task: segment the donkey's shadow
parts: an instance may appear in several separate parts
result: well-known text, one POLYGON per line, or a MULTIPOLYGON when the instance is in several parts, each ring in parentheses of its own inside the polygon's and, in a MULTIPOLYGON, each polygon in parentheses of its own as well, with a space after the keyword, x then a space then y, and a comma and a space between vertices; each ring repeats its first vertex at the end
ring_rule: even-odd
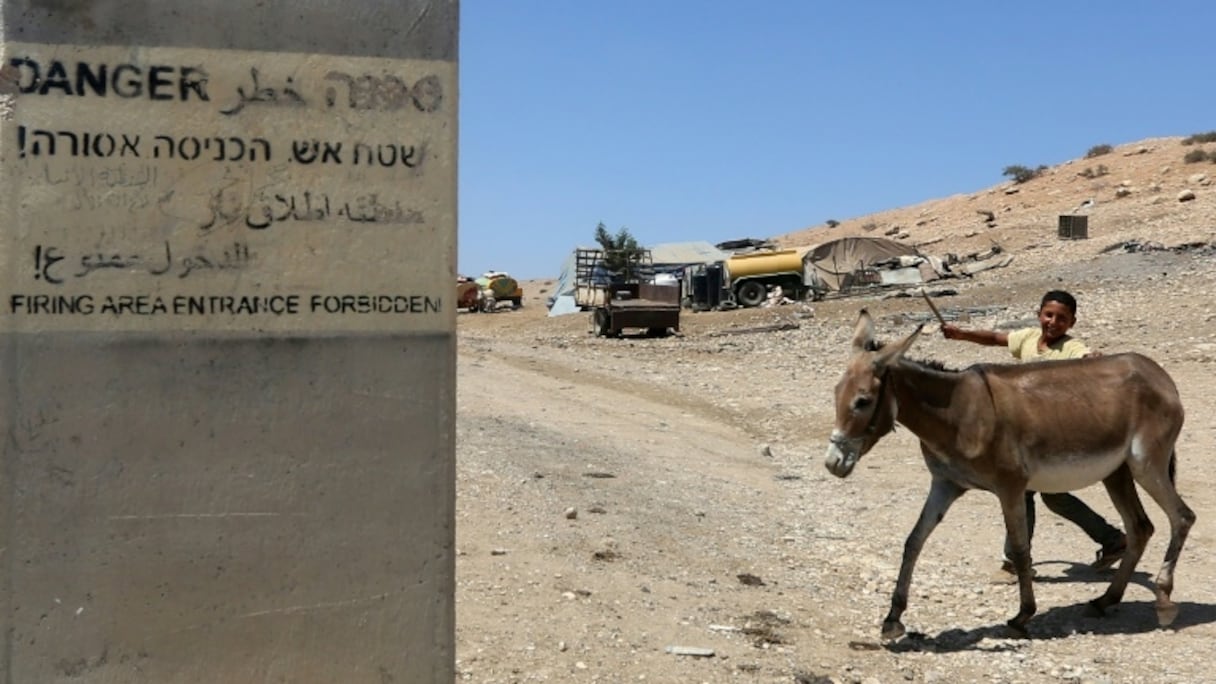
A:
MULTIPOLYGON (((873 650, 880 647, 892 652, 1011 651, 1021 649, 1022 639, 1041 640, 1059 639, 1081 634, 1103 635, 1148 633, 1160 630, 1178 631, 1199 625, 1216 623, 1216 604, 1178 601, 1179 613, 1173 624, 1165 628, 1158 627, 1153 600, 1126 600, 1107 609, 1105 615, 1094 615, 1088 601, 1099 596, 1109 578, 1109 572, 1097 572, 1085 565, 1070 563, 1062 576, 1037 576, 1035 584, 1080 583, 1094 587, 1098 591, 1077 604, 1052 607, 1036 614, 1027 625, 1028 637, 1018 637, 1004 623, 971 629, 948 629, 934 636, 912 631, 900 639, 882 644, 855 642, 849 645, 856 650, 873 650)), ((1152 591, 1152 577, 1146 572, 1136 571, 1128 582, 1152 591)), ((1016 604, 1010 604, 1010 617, 1016 610, 1016 604)))

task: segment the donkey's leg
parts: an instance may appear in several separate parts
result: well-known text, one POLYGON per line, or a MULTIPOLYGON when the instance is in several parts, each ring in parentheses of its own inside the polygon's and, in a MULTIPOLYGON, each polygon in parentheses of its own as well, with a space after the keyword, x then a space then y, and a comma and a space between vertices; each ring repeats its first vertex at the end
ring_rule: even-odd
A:
POLYGON ((1105 609, 1121 601, 1127 585, 1145 549, 1154 529, 1140 501, 1131 471, 1127 465, 1123 464, 1102 481, 1111 499, 1122 519, 1127 538, 1126 548, 1118 569, 1110 585, 1104 594, 1089 603, 1095 614, 1102 615, 1105 609))
POLYGON ((949 508, 966 490, 949 480, 934 476, 929 493, 916 524, 906 540, 897 583, 892 597, 890 610, 883 622, 881 638, 889 640, 899 639, 905 632, 905 628, 900 619, 907 605, 907 600, 914 567, 925 541, 941 520, 949 508))
POLYGON ((1161 465, 1151 469, 1145 468, 1135 473, 1137 482, 1147 491, 1169 517, 1171 536, 1162 566, 1155 581, 1156 609, 1160 626, 1169 626, 1177 616, 1178 608, 1170 598, 1173 587, 1173 573, 1183 545, 1196 516, 1177 493, 1173 479, 1175 453, 1171 451, 1169 457, 1154 460, 1161 465))
POLYGON ((1019 636, 1026 636, 1026 624, 1037 610, 1033 592, 1029 534, 1026 510, 1026 499, 1023 488, 1009 488, 997 493, 1000 501, 1006 528, 1009 559, 1013 564, 1018 578, 1020 601, 1020 608, 1018 614, 1006 623, 1019 636))

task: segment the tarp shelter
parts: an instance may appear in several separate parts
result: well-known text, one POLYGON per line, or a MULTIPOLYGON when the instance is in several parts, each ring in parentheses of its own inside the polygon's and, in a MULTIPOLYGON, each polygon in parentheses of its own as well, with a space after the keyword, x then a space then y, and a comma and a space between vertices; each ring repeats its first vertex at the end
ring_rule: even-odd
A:
POLYGON ((853 284, 858 270, 874 268, 875 264, 886 262, 905 263, 911 266, 922 257, 914 246, 883 238, 855 237, 845 237, 819 245, 809 250, 804 257, 804 263, 808 274, 813 274, 831 290, 838 291, 853 284))
POLYGON ((729 258, 730 254, 719 249, 710 243, 701 241, 658 244, 650 248, 652 262, 657 272, 673 272, 691 265, 714 263, 729 258))
POLYGON ((576 254, 579 249, 591 249, 588 247, 580 247, 571 251, 563 262, 553 292, 549 306, 548 317, 580 312, 580 308, 575 302, 576 274, 576 254))

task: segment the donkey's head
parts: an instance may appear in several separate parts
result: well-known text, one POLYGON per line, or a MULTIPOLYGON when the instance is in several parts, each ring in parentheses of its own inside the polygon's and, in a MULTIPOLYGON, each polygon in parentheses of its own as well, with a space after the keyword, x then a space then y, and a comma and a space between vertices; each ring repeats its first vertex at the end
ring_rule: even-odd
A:
POLYGON ((828 470, 839 477, 845 477, 849 475, 862 455, 866 453, 885 435, 894 429, 897 408, 894 395, 887 387, 889 369, 896 364, 912 344, 923 326, 919 327, 899 343, 884 346, 875 341, 873 322, 867 311, 862 309, 852 343, 854 353, 835 389, 836 418, 825 460, 828 470))

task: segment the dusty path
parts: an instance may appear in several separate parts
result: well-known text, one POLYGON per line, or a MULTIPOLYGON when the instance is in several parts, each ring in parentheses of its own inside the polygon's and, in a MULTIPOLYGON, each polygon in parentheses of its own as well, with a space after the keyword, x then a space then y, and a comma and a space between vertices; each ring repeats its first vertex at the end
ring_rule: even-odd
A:
POLYGON ((761 594, 742 587, 733 575, 754 571, 755 548, 777 543, 758 518, 768 502, 783 496, 774 465, 759 463, 747 441, 730 428, 678 409, 565 377, 552 377, 486 356, 460 366, 458 549, 460 668, 475 681, 563 681, 579 672, 594 681, 622 681, 649 674, 651 681, 716 680, 720 661, 673 657, 662 650, 669 645, 706 644, 708 622, 730 623, 739 613, 768 607, 761 594))

